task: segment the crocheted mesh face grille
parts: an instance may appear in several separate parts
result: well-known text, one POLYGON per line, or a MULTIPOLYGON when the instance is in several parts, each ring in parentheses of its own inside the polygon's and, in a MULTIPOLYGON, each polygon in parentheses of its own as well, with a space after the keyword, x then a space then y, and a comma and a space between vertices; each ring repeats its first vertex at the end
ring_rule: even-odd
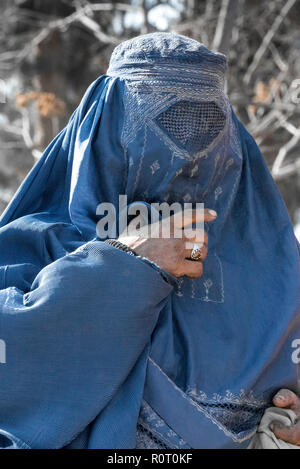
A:
POLYGON ((180 101, 167 109, 156 117, 156 120, 159 125, 169 136, 173 140, 180 146, 193 153, 203 151, 212 143, 224 128, 225 124, 225 116, 221 109, 213 102, 202 102, 180 101))

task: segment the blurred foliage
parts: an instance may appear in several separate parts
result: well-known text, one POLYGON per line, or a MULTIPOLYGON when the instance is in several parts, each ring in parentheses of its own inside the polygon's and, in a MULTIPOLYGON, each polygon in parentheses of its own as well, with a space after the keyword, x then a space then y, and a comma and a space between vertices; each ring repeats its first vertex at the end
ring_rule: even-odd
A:
POLYGON ((58 116, 60 115, 65 116, 66 110, 65 103, 56 96, 55 94, 47 92, 40 92, 32 91, 27 93, 17 93, 16 97, 16 101, 17 107, 22 108, 28 107, 31 102, 35 102, 38 110, 41 116, 48 117, 58 116))

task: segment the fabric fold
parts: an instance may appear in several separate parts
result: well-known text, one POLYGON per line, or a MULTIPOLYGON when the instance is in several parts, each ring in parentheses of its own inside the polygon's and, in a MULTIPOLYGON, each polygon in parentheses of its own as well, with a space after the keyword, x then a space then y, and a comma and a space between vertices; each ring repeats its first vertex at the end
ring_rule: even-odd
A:
MULTIPOLYGON (((145 362, 144 352, 154 328, 159 314, 172 288, 156 270, 142 261, 99 241, 86 243, 78 250, 45 267, 36 277, 29 292, 25 294, 14 286, 0 291, 1 313, 1 337, 6 341, 7 355, 6 364, 1 366, 0 409, 1 421, 7 431, 34 448, 59 448, 64 446, 93 421, 114 397, 137 363, 140 357, 145 362), (130 308, 124 306, 132 296, 135 300, 130 308)), ((141 399, 142 379, 138 389, 132 388, 132 398, 136 399, 136 406, 141 399)), ((132 426, 136 425, 137 415, 129 414, 133 421, 132 426)), ((98 439, 101 446, 101 434, 98 439)))

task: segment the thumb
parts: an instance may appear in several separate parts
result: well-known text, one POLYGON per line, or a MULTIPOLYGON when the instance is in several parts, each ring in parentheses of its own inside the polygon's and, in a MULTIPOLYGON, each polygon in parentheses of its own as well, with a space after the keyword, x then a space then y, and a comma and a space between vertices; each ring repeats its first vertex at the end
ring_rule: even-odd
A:
POLYGON ((281 390, 277 392, 273 399, 273 402, 276 407, 284 408, 288 408, 294 411, 299 418, 300 416, 300 401, 297 395, 293 392, 287 389, 281 389, 281 390))

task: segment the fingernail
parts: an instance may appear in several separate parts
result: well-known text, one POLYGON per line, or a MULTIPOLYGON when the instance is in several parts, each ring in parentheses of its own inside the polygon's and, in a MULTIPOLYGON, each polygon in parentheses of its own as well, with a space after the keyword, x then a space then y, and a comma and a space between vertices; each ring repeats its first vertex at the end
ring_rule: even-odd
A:
POLYGON ((209 214, 215 217, 217 216, 217 212, 213 210, 210 209, 209 212, 209 214))
POLYGON ((279 394, 275 396, 275 400, 285 401, 285 397, 282 395, 279 394))

